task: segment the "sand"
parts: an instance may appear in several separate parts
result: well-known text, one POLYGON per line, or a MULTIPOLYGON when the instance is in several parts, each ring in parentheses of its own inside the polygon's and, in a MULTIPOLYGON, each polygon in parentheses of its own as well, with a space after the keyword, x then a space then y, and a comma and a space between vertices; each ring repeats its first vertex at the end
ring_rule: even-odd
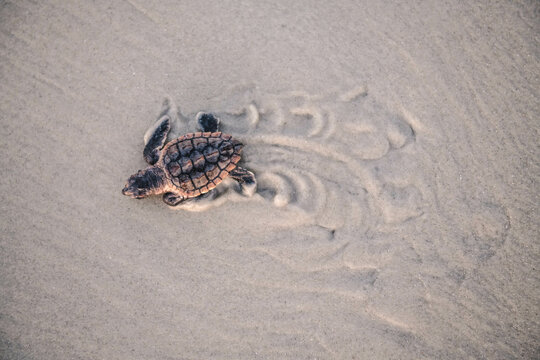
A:
POLYGON ((0 206, 0 358, 5 359, 530 359, 539 357, 539 157, 539 4, 534 1, 427 1, 423 2, 325 1, 108 2, 110 1, 1 1, 0 22, 1 201, 0 206), (196 130, 194 115, 199 111, 213 111, 221 117, 224 129, 246 143, 244 165, 257 173, 258 190, 250 199, 237 194, 232 183, 220 187, 216 198, 170 209, 158 196, 138 201, 120 194, 127 177, 146 165, 142 157, 143 135, 163 111, 175 118, 174 135, 196 130))

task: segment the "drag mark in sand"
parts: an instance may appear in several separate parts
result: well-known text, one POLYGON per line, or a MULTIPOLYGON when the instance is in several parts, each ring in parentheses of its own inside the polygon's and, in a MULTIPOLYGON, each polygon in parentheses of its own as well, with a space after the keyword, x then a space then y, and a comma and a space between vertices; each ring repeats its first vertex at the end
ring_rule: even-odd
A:
MULTIPOLYGON (((359 213, 351 213, 360 206, 360 213, 372 213, 386 223, 396 223, 416 218, 423 213, 423 190, 418 190, 418 184, 404 180, 387 182, 380 176, 377 165, 397 167, 396 173, 405 166, 410 159, 400 153, 413 153, 416 136, 415 128, 422 129, 418 121, 413 123, 369 96, 366 87, 360 86, 348 91, 337 91, 321 95, 313 95, 300 91, 295 91, 276 94, 265 94, 250 86, 237 88, 219 98, 211 100, 211 110, 221 118, 224 132, 235 134, 246 144, 245 160, 249 167, 255 170, 259 183, 256 196, 269 202, 277 207, 304 213, 306 222, 334 229, 344 226, 349 220, 357 222, 359 213)), ((201 199, 182 208, 190 210, 201 211, 225 202, 219 198, 226 197, 233 200, 244 200, 223 188, 218 190, 207 200, 201 199)), ((191 116, 185 116, 170 102, 166 102, 163 113, 178 119, 182 129, 178 129, 179 134, 193 127, 191 116)))

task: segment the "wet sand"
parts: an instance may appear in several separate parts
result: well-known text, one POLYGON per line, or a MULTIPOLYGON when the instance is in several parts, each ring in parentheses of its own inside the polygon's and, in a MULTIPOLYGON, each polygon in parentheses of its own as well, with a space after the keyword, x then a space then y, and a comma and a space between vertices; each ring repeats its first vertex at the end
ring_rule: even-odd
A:
POLYGON ((11 359, 529 359, 540 356, 539 305, 539 121, 538 3, 532 1, 388 3, 368 1, 310 2, 225 2, 181 4, 133 0, 122 2, 4 1, 0 7, 0 111, 2 118, 0 201, 0 358, 11 359), (236 193, 232 182, 217 188, 217 197, 170 208, 158 197, 135 201, 120 194, 128 176, 147 166, 142 157, 143 135, 163 112, 175 119, 171 137, 196 130, 195 115, 199 111, 214 111, 222 120, 223 129, 245 143, 243 166, 255 171, 259 189, 250 199, 236 193))

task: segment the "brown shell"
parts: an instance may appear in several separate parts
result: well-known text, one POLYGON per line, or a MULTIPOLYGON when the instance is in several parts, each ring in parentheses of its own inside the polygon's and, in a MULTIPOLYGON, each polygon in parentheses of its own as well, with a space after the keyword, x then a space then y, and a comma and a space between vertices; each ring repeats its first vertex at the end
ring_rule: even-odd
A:
POLYGON ((160 158, 160 162, 164 169, 167 176, 175 186, 189 197, 195 197, 213 189, 222 181, 229 176, 230 172, 235 169, 241 157, 243 144, 229 135, 218 132, 197 132, 187 134, 168 143, 164 148, 160 158))

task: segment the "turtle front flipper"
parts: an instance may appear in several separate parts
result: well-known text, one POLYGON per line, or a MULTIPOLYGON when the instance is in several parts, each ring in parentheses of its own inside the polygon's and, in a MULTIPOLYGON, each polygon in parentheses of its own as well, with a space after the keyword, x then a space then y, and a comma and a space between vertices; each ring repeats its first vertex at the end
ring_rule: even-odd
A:
POLYGON ((214 132, 218 131, 220 122, 219 118, 218 118, 214 115, 210 113, 199 112, 196 116, 196 118, 201 130, 204 132, 214 132))
POLYGON ((154 165, 158 161, 161 149, 162 149, 168 134, 171 128, 171 123, 170 119, 168 115, 163 115, 158 121, 154 129, 150 134, 146 142, 145 147, 143 151, 143 155, 145 159, 150 165, 154 165))
POLYGON ((167 205, 171 206, 175 206, 181 203, 184 199, 185 198, 181 195, 172 192, 168 192, 163 195, 163 200, 167 205))
POLYGON ((241 193, 246 196, 252 196, 256 189, 256 184, 257 186, 255 175, 250 171, 244 168, 240 167, 236 167, 235 169, 230 172, 230 176, 237 181, 240 187, 241 193))

